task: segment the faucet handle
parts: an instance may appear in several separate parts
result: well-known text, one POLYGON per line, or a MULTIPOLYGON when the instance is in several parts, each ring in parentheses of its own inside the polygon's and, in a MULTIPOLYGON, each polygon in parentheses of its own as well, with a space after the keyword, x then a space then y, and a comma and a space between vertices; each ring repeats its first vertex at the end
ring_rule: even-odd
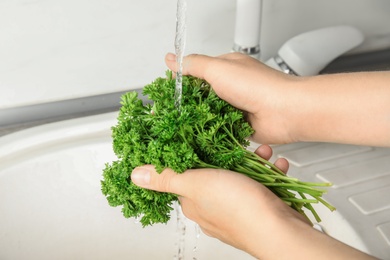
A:
POLYGON ((278 56, 273 58, 266 62, 269 66, 276 68, 283 71, 280 65, 287 67, 290 74, 292 70, 297 75, 303 76, 316 75, 327 65, 332 61, 339 56, 356 47, 362 43, 364 39, 363 35, 357 28, 350 26, 343 25, 341 26, 327 27, 303 33, 296 36, 287 41, 278 51, 278 56))

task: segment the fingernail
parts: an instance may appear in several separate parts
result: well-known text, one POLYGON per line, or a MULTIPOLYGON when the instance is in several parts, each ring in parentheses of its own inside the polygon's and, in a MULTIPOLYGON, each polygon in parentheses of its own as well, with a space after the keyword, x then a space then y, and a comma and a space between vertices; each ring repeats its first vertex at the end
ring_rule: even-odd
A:
POLYGON ((176 55, 172 53, 167 53, 166 56, 166 60, 171 61, 175 61, 176 59, 176 55))
POLYGON ((144 187, 150 184, 150 174, 149 170, 146 169, 141 167, 137 167, 139 168, 135 168, 131 174, 131 178, 132 182, 138 186, 144 187))

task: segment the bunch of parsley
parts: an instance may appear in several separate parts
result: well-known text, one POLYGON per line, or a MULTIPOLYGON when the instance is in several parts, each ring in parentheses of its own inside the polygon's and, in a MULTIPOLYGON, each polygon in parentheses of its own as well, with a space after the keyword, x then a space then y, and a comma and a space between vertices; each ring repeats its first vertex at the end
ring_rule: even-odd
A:
POLYGON ((199 168, 219 168, 232 170, 244 174, 266 186, 285 202, 299 212, 305 215, 303 207, 310 209, 317 221, 321 221, 311 204, 320 202, 333 210, 332 206, 325 202, 321 197, 325 191, 316 186, 327 186, 327 183, 306 183, 287 176, 272 164, 246 149, 249 144, 248 138, 254 131, 244 118, 243 113, 218 97, 206 81, 190 76, 183 78, 182 101, 179 112, 175 105, 174 95, 175 89, 175 82, 171 72, 167 72, 167 78, 159 78, 143 88, 143 94, 148 96, 152 103, 144 104, 136 92, 128 92, 122 96, 121 107, 118 118, 118 124, 112 128, 113 150, 119 159, 105 166, 101 183, 102 191, 111 206, 121 206, 124 217, 141 217, 140 221, 143 226, 159 223, 166 223, 169 219, 172 208, 172 202, 177 200, 177 196, 169 193, 163 193, 144 189, 134 185, 131 181, 130 175, 134 168, 146 164, 153 164, 158 172, 162 172, 166 168, 170 168, 179 174, 188 169, 199 168))

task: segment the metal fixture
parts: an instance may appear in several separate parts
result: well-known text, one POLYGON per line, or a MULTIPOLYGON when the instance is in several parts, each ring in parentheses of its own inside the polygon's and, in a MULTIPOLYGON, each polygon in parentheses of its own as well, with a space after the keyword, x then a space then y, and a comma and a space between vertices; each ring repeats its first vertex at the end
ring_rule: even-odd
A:
POLYGON ((237 0, 236 11, 235 31, 234 40, 233 51, 243 53, 251 56, 255 58, 260 58, 260 30, 261 20, 262 0, 237 0))

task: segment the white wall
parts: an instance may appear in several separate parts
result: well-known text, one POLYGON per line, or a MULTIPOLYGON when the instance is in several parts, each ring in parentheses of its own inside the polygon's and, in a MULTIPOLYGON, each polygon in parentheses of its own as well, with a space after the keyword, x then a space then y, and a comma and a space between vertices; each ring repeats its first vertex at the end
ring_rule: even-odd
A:
POLYGON ((363 32, 366 38, 362 45, 352 52, 356 53, 382 49, 390 48, 390 1, 385 0, 295 0, 263 0, 263 15, 261 41, 261 47, 263 52, 262 59, 266 60, 276 52, 283 43, 295 35, 318 28, 337 25, 353 25, 363 32))
MULTIPOLYGON (((155 78, 163 75, 166 69, 163 59, 166 52, 173 51, 176 8, 176 1, 130 0, 0 0, 0 110, 14 107, 139 88, 150 82, 155 78)), ((272 56, 287 39, 302 32, 320 27, 341 24, 350 24, 355 25, 364 32, 367 38, 363 45, 356 51, 365 51, 390 47, 390 1, 384 0, 316 0, 264 0, 261 39, 262 60, 272 56)), ((188 24, 186 54, 195 52, 216 55, 229 52, 233 43, 235 8, 235 0, 220 0, 206 1, 188 0, 188 24)))
MULTIPOLYGON (((53 0, 49 1, 29 0, 0 1, 0 109, 105 93, 142 87, 165 72, 164 55, 169 51, 174 52, 174 39, 176 16, 176 1, 135 0, 53 0)), ((232 44, 235 0, 219 0, 207 2, 188 1, 188 29, 187 52, 200 52, 212 55, 228 52, 232 44)))

